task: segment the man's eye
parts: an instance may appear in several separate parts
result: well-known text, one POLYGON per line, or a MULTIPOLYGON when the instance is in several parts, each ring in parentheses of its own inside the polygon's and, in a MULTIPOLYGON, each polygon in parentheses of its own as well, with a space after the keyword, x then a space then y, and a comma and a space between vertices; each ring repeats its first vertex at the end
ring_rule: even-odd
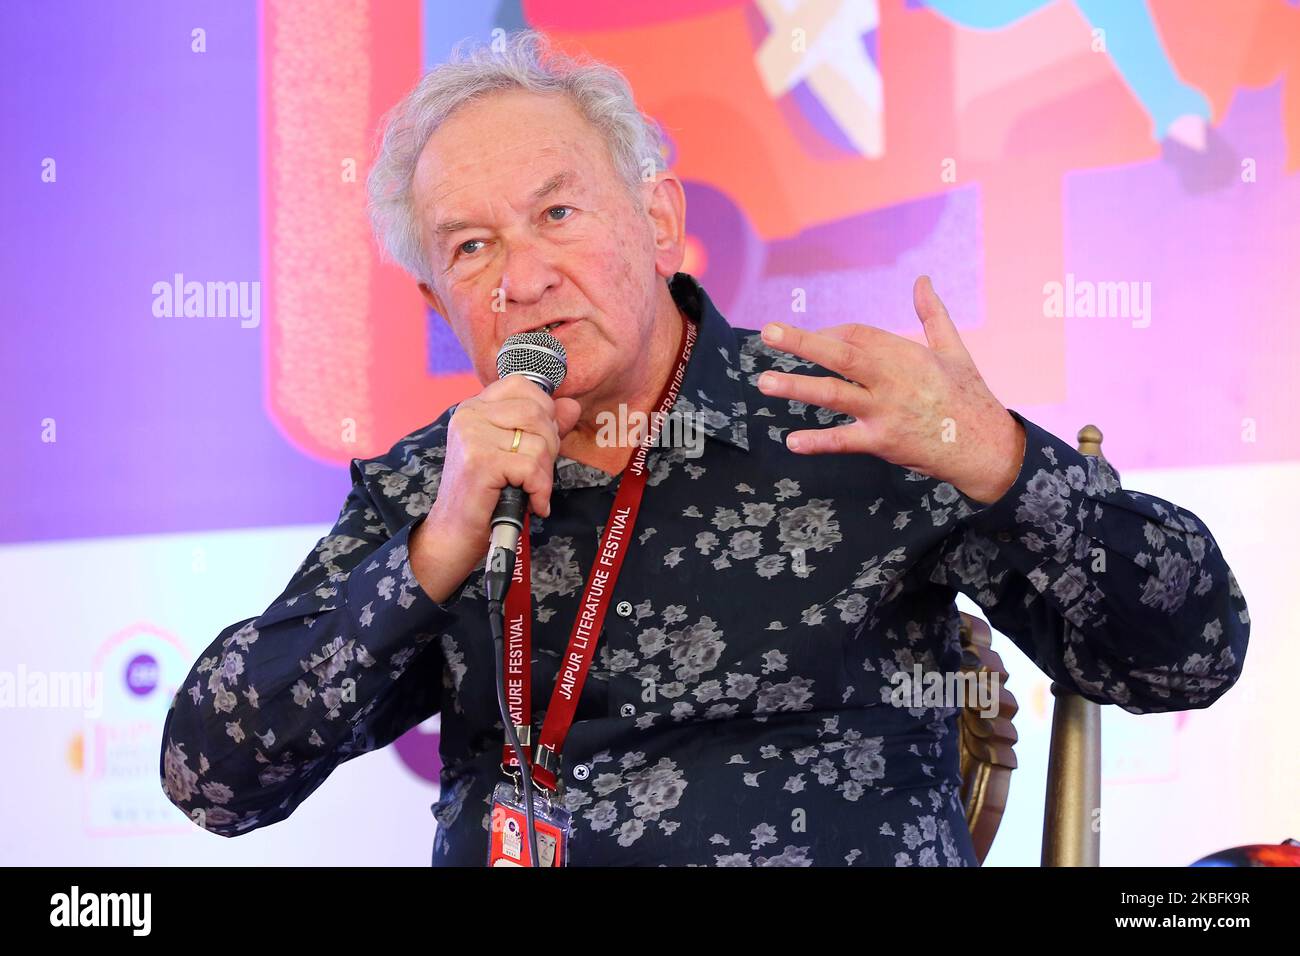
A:
MULTIPOLYGON (((562 205, 553 207, 547 210, 547 215, 558 210, 565 210, 574 211, 574 207, 571 207, 562 205)), ((550 219, 554 222, 561 222, 570 217, 565 217, 561 219, 550 219)))
POLYGON ((458 251, 467 255, 472 255, 473 251, 468 249, 464 248, 474 243, 482 242, 484 240, 469 240, 458 245, 458 251))

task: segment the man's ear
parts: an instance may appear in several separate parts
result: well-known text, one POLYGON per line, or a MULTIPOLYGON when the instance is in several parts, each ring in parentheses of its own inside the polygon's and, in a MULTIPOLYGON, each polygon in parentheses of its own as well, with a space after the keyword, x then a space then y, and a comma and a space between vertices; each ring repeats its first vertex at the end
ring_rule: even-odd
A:
POLYGON ((683 188, 679 180, 670 172, 660 172, 651 189, 647 211, 652 223, 654 235, 656 268, 661 277, 670 278, 679 271, 685 256, 685 220, 686 202, 683 188))
POLYGON ((422 297, 429 307, 439 314, 445 321, 449 321, 447 312, 445 311, 440 298, 427 283, 419 282, 418 288, 422 297))

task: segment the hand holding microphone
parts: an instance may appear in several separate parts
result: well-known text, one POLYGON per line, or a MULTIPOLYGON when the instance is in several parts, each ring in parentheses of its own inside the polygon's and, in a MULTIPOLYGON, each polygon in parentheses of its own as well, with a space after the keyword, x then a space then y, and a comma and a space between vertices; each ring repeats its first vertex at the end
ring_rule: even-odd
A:
POLYGON ((550 393, 562 383, 567 368, 563 344, 544 331, 511 335, 498 354, 499 381, 487 385, 479 394, 462 402, 449 420, 446 452, 437 497, 427 519, 417 528, 410 541, 413 571, 428 595, 439 603, 449 597, 489 553, 489 536, 496 512, 498 544, 513 549, 525 502, 536 515, 549 515, 554 466, 562 439, 572 430, 580 415, 580 403, 570 398, 553 399, 550 393))

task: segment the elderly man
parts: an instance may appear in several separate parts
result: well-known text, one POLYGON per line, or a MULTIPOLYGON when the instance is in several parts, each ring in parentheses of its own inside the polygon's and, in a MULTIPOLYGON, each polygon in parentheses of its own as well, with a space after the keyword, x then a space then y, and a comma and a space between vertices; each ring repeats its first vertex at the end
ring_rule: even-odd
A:
POLYGON ((951 674, 961 667, 955 591, 967 593, 1051 678, 1091 699, 1141 713, 1207 707, 1238 679, 1249 635, 1245 600, 1207 528, 1189 511, 1122 488, 1113 470, 1002 406, 985 385, 927 278, 913 293, 927 346, 857 323, 812 333, 779 323, 758 332, 730 327, 683 264, 685 204, 681 183, 665 168, 657 135, 616 70, 548 54, 534 33, 435 67, 392 113, 369 187, 378 237, 461 341, 484 388, 374 459, 352 461, 352 489, 337 521, 264 614, 229 626, 204 653, 175 699, 164 733, 161 773, 168 798, 208 829, 228 837, 284 819, 343 761, 381 747, 440 712, 442 772, 433 863, 482 866, 487 860, 494 790, 507 769, 482 571, 492 511, 504 486, 523 487, 532 513, 519 552, 529 580, 509 592, 520 619, 511 673, 529 675, 512 697, 540 784, 572 815, 571 864, 836 865, 976 864, 961 805, 955 701, 896 694, 899 674, 951 674), (553 397, 519 376, 497 381, 495 354, 508 335, 548 327, 568 351, 569 375, 553 397), (663 407, 691 420, 704 438, 692 447, 609 436, 601 422, 663 407), (579 617, 599 609, 595 640, 577 640, 579 617), (621 570, 593 572, 612 542, 620 545, 621 570), (642 441, 645 469, 629 467, 642 441))

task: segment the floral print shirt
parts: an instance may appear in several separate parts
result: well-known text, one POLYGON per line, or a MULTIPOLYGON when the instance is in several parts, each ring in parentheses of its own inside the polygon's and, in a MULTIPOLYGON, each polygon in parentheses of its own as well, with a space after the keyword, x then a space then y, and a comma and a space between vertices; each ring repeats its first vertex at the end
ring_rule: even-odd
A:
MULTIPOLYGON (((563 756, 561 800, 573 814, 571 865, 976 865, 960 797, 957 707, 892 705, 895 671, 955 672, 961 661, 956 591, 964 592, 1054 681, 1091 699, 1139 714, 1208 707, 1238 679, 1250 623, 1243 595, 1209 531, 1195 515, 1165 500, 1123 489, 1113 468, 1015 414, 1027 431, 1027 450, 1015 484, 994 504, 977 503, 951 485, 869 455, 795 456, 782 443, 788 430, 849 421, 839 413, 760 393, 754 382, 767 368, 833 375, 824 368, 767 347, 755 331, 730 327, 692 276, 679 272, 669 287, 700 333, 675 410, 693 412, 707 436, 696 458, 680 446, 651 448, 648 487, 563 756)), ((413 576, 406 542, 437 496, 452 408, 378 458, 352 460, 352 488, 336 522, 264 613, 224 628, 195 664, 167 714, 159 761, 165 795, 200 826, 228 837, 283 820, 343 762, 381 747, 440 711, 442 772, 433 865, 485 865, 491 791, 501 776, 502 734, 481 569, 442 605, 430 600, 413 576)), ((561 456, 550 518, 531 518, 534 729, 539 729, 619 478, 561 456)))

